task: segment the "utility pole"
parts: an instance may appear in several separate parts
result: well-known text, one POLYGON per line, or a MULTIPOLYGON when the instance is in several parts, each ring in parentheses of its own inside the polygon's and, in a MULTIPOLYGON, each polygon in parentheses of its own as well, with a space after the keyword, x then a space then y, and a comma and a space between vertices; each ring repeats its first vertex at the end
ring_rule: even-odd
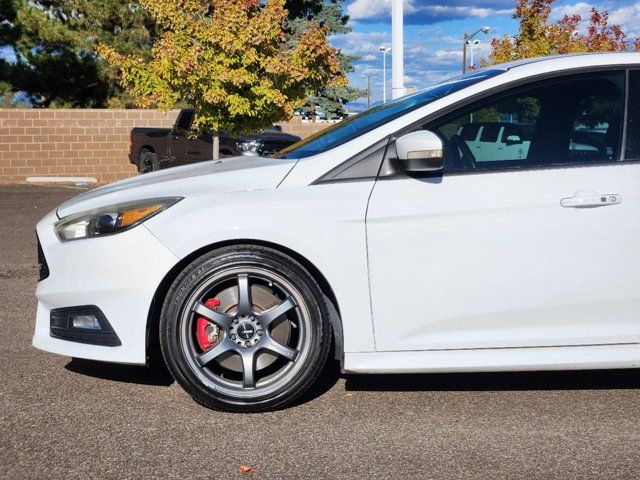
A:
POLYGON ((392 88, 392 98, 395 99, 404 95, 403 53, 403 0, 392 0, 392 88))
POLYGON ((361 78, 367 78, 367 108, 368 110, 371 106, 371 82, 372 74, 368 73, 370 74, 362 75, 361 74, 361 78))

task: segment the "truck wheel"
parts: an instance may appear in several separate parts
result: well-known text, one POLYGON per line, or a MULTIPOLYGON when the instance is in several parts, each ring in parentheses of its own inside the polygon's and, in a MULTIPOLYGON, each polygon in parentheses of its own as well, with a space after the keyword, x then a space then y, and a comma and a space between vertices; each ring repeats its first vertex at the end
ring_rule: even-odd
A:
POLYGON ((147 173, 159 170, 159 163, 156 154, 146 149, 143 149, 140 154, 139 158, 138 169, 141 174, 147 173))

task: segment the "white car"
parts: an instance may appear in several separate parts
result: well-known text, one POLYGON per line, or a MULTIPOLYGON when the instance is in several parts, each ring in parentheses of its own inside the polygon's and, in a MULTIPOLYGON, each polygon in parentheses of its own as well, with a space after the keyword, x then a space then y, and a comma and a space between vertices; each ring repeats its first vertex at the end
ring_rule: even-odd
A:
POLYGON ((233 158, 166 170, 104 186, 71 199, 45 217, 37 226, 41 267, 34 344, 39 349, 73 357, 144 365, 159 347, 174 378, 199 402, 209 407, 237 411, 260 411, 281 407, 298 397, 316 380, 331 350, 347 373, 499 371, 640 367, 640 53, 559 56, 489 67, 374 108, 332 126, 282 152, 279 158, 233 158), (502 118, 534 126, 526 158, 476 159, 457 131, 471 119, 502 118), (606 130, 597 149, 578 151, 569 147, 575 129, 587 125, 606 130))

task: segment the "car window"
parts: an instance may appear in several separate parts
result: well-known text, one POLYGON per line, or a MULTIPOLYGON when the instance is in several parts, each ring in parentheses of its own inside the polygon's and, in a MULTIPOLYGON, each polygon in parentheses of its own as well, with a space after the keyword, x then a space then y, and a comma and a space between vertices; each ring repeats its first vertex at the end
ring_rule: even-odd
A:
POLYGON ((498 136, 501 126, 500 124, 488 124, 484 125, 480 138, 480 142, 485 142, 496 143, 498 140, 498 136))
POLYGON ((621 137, 621 124, 624 108, 624 71, 601 74, 586 74, 566 77, 540 82, 502 93, 452 114, 424 127, 438 133, 445 143, 445 172, 458 172, 586 163, 619 161, 621 137), (472 125, 480 126, 481 130, 479 142, 461 134, 472 125))
POLYGON ((477 139, 478 133, 480 129, 480 124, 466 124, 461 127, 459 135, 463 139, 467 141, 473 141, 477 139))
POLYGON ((191 127, 194 117, 194 111, 186 109, 180 112, 179 116, 175 125, 177 129, 185 131, 189 131, 191 127))
POLYGON ((354 139, 412 111, 455 92, 505 72, 499 68, 492 68, 475 72, 454 78, 420 91, 369 109, 359 114, 337 123, 281 151, 280 156, 287 158, 303 158, 327 151, 354 139))
POLYGON ((629 98, 628 102, 626 146, 625 151, 625 159, 632 160, 640 160, 640 71, 634 70, 629 72, 629 98))

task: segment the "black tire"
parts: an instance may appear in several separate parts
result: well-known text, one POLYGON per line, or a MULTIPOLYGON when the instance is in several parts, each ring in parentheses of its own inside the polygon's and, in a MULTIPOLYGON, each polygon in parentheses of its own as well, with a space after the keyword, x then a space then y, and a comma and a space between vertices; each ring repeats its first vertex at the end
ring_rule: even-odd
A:
POLYGON ((314 383, 325 364, 331 344, 331 328, 327 308, 320 288, 303 266, 289 257, 273 249, 249 245, 241 245, 219 249, 203 255, 187 266, 177 277, 168 291, 162 310, 159 328, 161 349, 168 368, 177 382, 200 404, 218 410, 238 412, 264 412, 284 407, 300 396, 314 383), (235 305, 215 307, 217 318, 209 311, 211 325, 219 325, 220 336, 213 345, 201 350, 200 338, 192 331, 197 317, 203 315, 200 309, 206 298, 223 297, 229 292, 237 294, 235 305), (274 306, 261 310, 258 301, 270 300, 269 294, 273 296, 274 306), (227 369, 225 365, 238 361, 242 367, 239 372, 227 369), (280 335, 279 346, 286 351, 278 354, 273 348, 276 335, 280 335), (211 354, 218 346, 223 352, 203 363, 207 353, 211 354), (246 342, 240 338, 253 334, 252 338, 246 342), (283 329, 288 329, 288 335, 282 335, 283 329), (258 322, 254 329, 250 321, 258 322), (247 307, 252 314, 247 316, 247 307))
POLYGON ((139 156, 138 169, 140 174, 148 173, 156 171, 160 169, 159 164, 156 153, 153 152, 147 149, 142 149, 139 156))

